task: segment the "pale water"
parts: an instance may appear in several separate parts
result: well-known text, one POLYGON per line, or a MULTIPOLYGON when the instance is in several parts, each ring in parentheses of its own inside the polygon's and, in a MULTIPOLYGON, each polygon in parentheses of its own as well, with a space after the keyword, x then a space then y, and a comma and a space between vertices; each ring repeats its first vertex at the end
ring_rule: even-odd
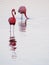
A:
POLYGON ((47 0, 39 0, 41 1, 37 0, 30 0, 32 1, 26 0, 27 1, 21 0, 23 1, 19 0, 17 1, 11 0, 11 1, 9 0, 5 1, 7 0, 2 1, 4 0, 0 0, 0 10, 1 8, 0 15, 0 65, 49 65, 49 1, 47 0), (27 14, 29 18, 30 16, 30 19, 21 21, 20 17, 22 16, 17 12, 17 13, 16 18, 17 20, 14 31, 16 32, 14 32, 15 34, 15 38, 17 42, 16 45, 16 50, 14 51, 12 51, 10 45, 9 47, 10 32, 10 27, 8 22, 8 18, 11 16, 10 13, 11 9, 14 8, 16 9, 16 11, 19 9, 17 8, 21 5, 25 5, 27 8, 27 14), (26 20, 26 26, 25 26, 24 22, 25 23, 26 20))

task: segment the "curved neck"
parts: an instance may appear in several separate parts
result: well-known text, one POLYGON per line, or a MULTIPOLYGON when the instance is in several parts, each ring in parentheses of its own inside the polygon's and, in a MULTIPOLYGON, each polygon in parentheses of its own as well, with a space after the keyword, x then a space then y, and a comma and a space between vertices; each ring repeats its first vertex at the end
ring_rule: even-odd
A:
POLYGON ((14 15, 16 14, 15 10, 12 10, 11 12, 13 17, 16 17, 14 15))
POLYGON ((14 18, 14 11, 12 11, 12 15, 14 18))

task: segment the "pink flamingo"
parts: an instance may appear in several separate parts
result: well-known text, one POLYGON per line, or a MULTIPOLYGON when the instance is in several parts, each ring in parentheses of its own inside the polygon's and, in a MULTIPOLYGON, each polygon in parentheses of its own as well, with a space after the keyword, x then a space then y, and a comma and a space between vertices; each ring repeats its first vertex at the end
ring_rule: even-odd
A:
POLYGON ((10 25, 15 25, 16 21, 14 14, 16 14, 15 9, 12 9, 11 14, 12 12, 12 18, 11 16, 8 20, 10 25))
POLYGON ((11 13, 12 15, 13 16, 9 18, 8 21, 10 25, 10 37, 11 35, 11 25, 13 25, 13 36, 14 34, 14 26, 16 22, 16 19, 14 15, 16 15, 16 13, 15 9, 12 9, 11 13))
POLYGON ((24 14, 27 19, 29 19, 26 14, 26 7, 25 6, 21 6, 18 10, 18 11, 20 14, 24 14))

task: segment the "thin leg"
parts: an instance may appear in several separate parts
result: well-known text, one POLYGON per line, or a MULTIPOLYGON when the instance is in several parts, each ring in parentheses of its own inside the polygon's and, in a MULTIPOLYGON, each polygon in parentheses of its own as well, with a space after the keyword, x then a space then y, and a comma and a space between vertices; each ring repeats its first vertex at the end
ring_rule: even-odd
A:
POLYGON ((14 24, 13 26, 13 38, 14 36, 14 24))
POLYGON ((11 36, 11 24, 10 26, 10 38, 11 36))
POLYGON ((21 14, 21 21, 23 18, 23 14, 21 14))

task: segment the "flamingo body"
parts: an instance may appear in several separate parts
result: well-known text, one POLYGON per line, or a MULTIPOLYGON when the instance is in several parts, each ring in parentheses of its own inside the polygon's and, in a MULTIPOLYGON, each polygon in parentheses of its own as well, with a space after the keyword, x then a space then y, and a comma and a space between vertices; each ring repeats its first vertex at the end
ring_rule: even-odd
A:
POLYGON ((21 6, 18 10, 18 11, 20 14, 24 14, 27 19, 28 19, 27 15, 26 14, 26 7, 25 6, 21 6))
POLYGON ((17 20, 13 17, 10 17, 9 20, 8 20, 10 25, 15 25, 16 21, 17 20))
POLYGON ((22 14, 22 13, 25 14, 26 14, 26 8, 23 6, 21 6, 18 11, 19 12, 22 14))
POLYGON ((12 17, 9 18, 8 21, 10 25, 15 25, 16 21, 16 19, 14 15, 15 13, 16 15, 15 9, 12 9, 11 14, 12 12, 12 17))

